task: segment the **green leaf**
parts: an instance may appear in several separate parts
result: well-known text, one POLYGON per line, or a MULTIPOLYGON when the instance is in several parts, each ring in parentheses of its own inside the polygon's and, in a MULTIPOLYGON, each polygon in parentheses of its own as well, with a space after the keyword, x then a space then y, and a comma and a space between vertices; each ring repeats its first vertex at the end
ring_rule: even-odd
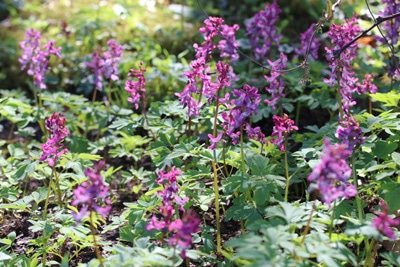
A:
POLYGON ((372 151, 375 156, 379 158, 383 158, 387 156, 395 150, 397 149, 398 145, 397 143, 392 142, 388 142, 380 140, 378 140, 375 144, 375 145, 376 146, 372 147, 372 151))
POLYGON ((79 153, 78 156, 79 159, 94 161, 97 161, 101 159, 101 156, 99 155, 84 153, 79 153))
POLYGON ((0 261, 2 261, 12 259, 12 257, 7 254, 4 253, 0 251, 0 261))

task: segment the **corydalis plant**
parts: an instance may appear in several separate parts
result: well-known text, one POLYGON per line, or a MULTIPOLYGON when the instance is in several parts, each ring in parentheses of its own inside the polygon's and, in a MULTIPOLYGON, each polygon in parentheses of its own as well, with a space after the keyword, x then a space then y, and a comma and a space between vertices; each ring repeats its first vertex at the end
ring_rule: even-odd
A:
POLYGON ((76 221, 80 222, 85 216, 89 215, 89 220, 91 232, 95 249, 96 255, 100 263, 100 267, 104 267, 102 259, 96 239, 95 232, 95 226, 93 218, 95 212, 104 218, 109 214, 111 209, 110 200, 108 197, 109 187, 104 184, 101 172, 105 167, 105 161, 100 161, 94 164, 94 168, 86 168, 84 172, 88 179, 88 180, 81 183, 73 192, 74 196, 71 205, 78 208, 80 212, 73 212, 72 214, 76 221), (101 204, 97 203, 101 201, 101 204))
MULTIPOLYGON (((110 81, 115 81, 119 80, 118 74, 118 67, 120 63, 121 58, 123 54, 123 47, 115 40, 111 39, 107 41, 108 50, 101 54, 101 51, 97 50, 92 53, 92 61, 86 62, 86 66, 92 70, 94 75, 95 93, 97 90, 101 91, 103 88, 103 77, 110 81)), ((94 93, 94 100, 96 94, 94 93)), ((111 101, 111 99, 108 100, 111 101)))
POLYGON ((25 69, 29 64, 27 74, 34 77, 34 84, 40 89, 46 89, 46 84, 44 83, 46 71, 47 71, 50 57, 52 54, 59 58, 61 57, 60 52, 62 47, 54 48, 55 41, 50 41, 45 45, 41 49, 40 44, 41 35, 40 32, 35 30, 31 28, 26 31, 25 36, 25 40, 20 43, 23 53, 18 61, 21 63, 21 70, 25 69))
POLYGON ((66 118, 62 116, 62 113, 53 113, 51 117, 45 119, 45 127, 49 133, 49 138, 48 136, 45 144, 41 144, 42 150, 40 157, 40 161, 46 161, 49 166, 53 167, 61 155, 62 155, 68 151, 68 149, 64 147, 64 139, 71 134, 65 124, 66 118))
POLYGON ((352 151, 357 147, 363 143, 365 139, 366 138, 362 136, 362 131, 359 124, 353 115, 349 115, 345 114, 343 119, 339 122, 339 125, 335 134, 335 135, 341 142, 341 143, 346 145, 348 150, 352 151))
POLYGON ((132 95, 126 100, 134 104, 136 110, 137 109, 139 108, 139 102, 142 101, 143 107, 144 110, 145 108, 145 102, 146 84, 146 80, 144 76, 144 72, 146 72, 146 69, 142 68, 143 64, 144 63, 140 62, 138 70, 131 69, 128 75, 130 77, 134 79, 137 79, 137 81, 131 80, 127 80, 125 84, 125 90, 132 95))
MULTIPOLYGON (((236 78, 231 66, 221 61, 217 62, 217 71, 219 74, 216 82, 212 82, 211 69, 207 63, 211 58, 211 54, 216 47, 220 52, 220 56, 225 58, 230 62, 235 63, 239 56, 237 50, 239 46, 235 38, 235 34, 239 27, 238 25, 230 26, 224 24, 223 19, 215 17, 209 17, 205 22, 205 27, 199 28, 204 37, 204 41, 201 45, 195 44, 193 46, 196 51, 195 60, 192 61, 190 65, 191 70, 184 73, 188 80, 187 84, 182 92, 174 94, 179 98, 181 105, 188 108, 188 117, 195 117, 199 116, 199 110, 203 105, 201 98, 204 94, 210 104, 212 100, 219 98, 218 92, 223 88, 230 85, 236 78), (218 42, 218 45, 214 44, 214 40, 220 33, 223 39, 218 42)), ((226 102, 227 96, 224 97, 226 102)), ((220 101, 223 102, 222 98, 220 101)))
POLYGON ((329 205, 334 201, 340 197, 349 198, 356 196, 357 190, 354 185, 350 184, 348 180, 351 176, 352 171, 347 162, 351 152, 346 144, 339 144, 331 145, 328 139, 325 139, 323 153, 320 157, 320 162, 312 171, 308 176, 308 180, 310 183, 309 191, 317 190, 320 194, 323 202, 329 205))
POLYGON ((174 167, 168 172, 159 171, 156 183, 164 186, 164 190, 158 191, 158 195, 162 197, 162 206, 158 209, 162 217, 160 221, 156 216, 152 216, 151 220, 145 229, 150 230, 154 229, 163 231, 163 237, 162 244, 164 244, 164 234, 168 232, 171 234, 168 244, 174 247, 178 246, 182 249, 181 256, 185 259, 185 251, 189 248, 192 243, 192 239, 191 235, 199 230, 199 225, 200 221, 194 213, 185 211, 183 205, 187 202, 188 198, 181 199, 177 194, 179 189, 177 177, 183 173, 174 167), (173 219, 176 211, 176 205, 183 214, 182 219, 173 219))
POLYGON ((396 240, 396 236, 394 231, 392 228, 400 225, 400 218, 393 218, 389 216, 389 208, 386 202, 382 200, 379 204, 381 208, 381 212, 376 212, 377 217, 374 218, 372 222, 372 226, 376 228, 381 234, 389 238, 389 239, 396 240))
MULTIPOLYGON (((305 56, 306 55, 308 46, 309 46, 309 51, 308 53, 309 59, 313 60, 317 60, 318 58, 318 51, 321 43, 319 39, 314 36, 314 31, 316 24, 312 23, 310 27, 304 32, 300 34, 301 44, 301 46, 295 48, 295 57, 305 56)), ((307 58, 304 59, 307 60, 307 58)))
POLYGON ((72 205, 80 208, 78 213, 72 213, 76 221, 79 222, 88 214, 92 216, 91 212, 95 212, 105 218, 111 209, 110 203, 110 199, 108 197, 109 187, 103 183, 103 178, 101 172, 105 167, 105 161, 100 161, 94 164, 94 168, 86 168, 84 172, 88 180, 81 183, 73 192, 74 196, 73 198, 72 205), (97 202, 100 201, 106 205, 104 207, 97 202))
POLYGON ((287 57, 284 53, 280 53, 280 58, 273 62, 269 60, 268 61, 271 67, 270 76, 265 75, 264 78, 269 82, 269 86, 264 89, 271 95, 271 99, 265 99, 264 102, 270 106, 274 112, 279 101, 279 100, 285 97, 284 90, 284 74, 281 70, 285 69, 287 64, 287 57))
POLYGON ((341 113, 339 117, 343 117, 343 112, 348 113, 350 108, 356 104, 352 97, 352 93, 358 91, 357 84, 358 78, 355 77, 355 73, 351 65, 353 60, 357 55, 358 49, 357 43, 355 42, 346 49, 337 57, 336 56, 335 52, 338 51, 357 36, 361 30, 357 23, 357 18, 353 17, 352 19, 346 21, 346 23, 341 25, 332 24, 328 33, 329 36, 333 45, 331 48, 325 47, 326 53, 327 51, 326 58, 329 62, 329 66, 331 69, 331 73, 330 78, 323 79, 325 83, 329 84, 330 87, 334 88, 337 81, 337 89, 340 101, 339 107, 341 113))
MULTIPOLYGON (((222 113, 222 117, 224 121, 223 126, 226 135, 232 139, 232 144, 236 145, 239 141, 240 133, 244 130, 242 126, 246 126, 249 122, 248 121, 252 115, 256 115, 258 112, 258 106, 260 102, 261 98, 256 87, 253 87, 247 84, 246 84, 240 89, 235 89, 232 93, 234 98, 230 102, 228 106, 230 109, 229 113, 225 112, 222 113)), ((252 128, 246 127, 253 135, 255 132, 251 132, 252 128)))
POLYGON ((279 18, 281 11, 277 4, 276 0, 271 4, 267 3, 264 9, 255 14, 249 21, 246 25, 247 37, 248 35, 250 43, 254 50, 255 58, 261 60, 265 59, 272 46, 274 42, 278 48, 282 37, 277 31, 275 25, 279 18))
POLYGON ((273 128, 273 133, 272 131, 271 137, 277 137, 272 139, 269 141, 274 144, 280 148, 280 151, 284 152, 286 149, 284 143, 287 139, 291 131, 297 131, 298 127, 294 124, 294 121, 289 118, 287 114, 283 114, 285 115, 282 117, 275 115, 273 116, 273 120, 275 125, 273 128))

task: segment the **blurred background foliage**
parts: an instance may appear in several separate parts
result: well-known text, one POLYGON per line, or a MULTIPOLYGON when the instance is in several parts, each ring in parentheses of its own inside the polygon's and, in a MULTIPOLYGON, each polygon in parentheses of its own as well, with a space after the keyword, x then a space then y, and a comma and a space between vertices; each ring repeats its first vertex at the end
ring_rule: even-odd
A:
MULTIPOLYGON (((49 91, 65 91, 89 96, 93 90, 93 77, 84 62, 91 61, 92 52, 98 49, 106 49, 106 41, 113 38, 125 46, 123 61, 120 67, 120 80, 113 84, 114 96, 124 100, 128 94, 122 89, 129 70, 138 68, 139 62, 143 61, 147 71, 149 101, 173 97, 174 92, 181 91, 187 80, 182 74, 188 67, 189 62, 194 58, 193 44, 202 42, 202 37, 198 31, 207 15, 222 17, 229 26, 235 23, 240 25, 238 40, 245 37, 245 21, 263 8, 268 1, 262 0, 244 0, 240 2, 229 0, 206 1, 202 0, 95 0, 84 1, 64 0, 3 0, 0 5, 0 89, 21 89, 28 92, 32 91, 31 77, 26 76, 26 70, 21 70, 18 58, 22 53, 18 43, 23 40, 25 31, 31 27, 42 32, 42 43, 55 39, 57 46, 62 46, 62 59, 52 59, 46 79, 49 91)), ((279 0, 278 4, 282 11, 277 27, 285 37, 283 41, 299 42, 299 33, 304 31, 321 16, 326 1, 318 0, 279 0)), ((347 1, 341 7, 346 16, 351 16, 362 4, 357 5, 351 1, 347 1)), ((244 63, 237 65, 238 73, 245 73, 248 68, 248 62, 244 57, 244 63)), ((293 76, 294 80, 299 80, 302 74, 293 76)), ((245 52, 251 56, 251 51, 244 48, 245 52)))

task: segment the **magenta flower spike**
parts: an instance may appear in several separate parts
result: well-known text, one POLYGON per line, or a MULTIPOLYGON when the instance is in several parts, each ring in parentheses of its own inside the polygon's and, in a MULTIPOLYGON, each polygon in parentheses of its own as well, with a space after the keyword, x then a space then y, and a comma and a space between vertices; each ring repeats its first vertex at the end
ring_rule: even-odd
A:
POLYGON ((361 30, 357 22, 357 18, 355 16, 350 20, 346 20, 346 23, 341 25, 332 24, 328 33, 329 36, 333 45, 332 48, 325 47, 326 53, 327 51, 326 58, 329 62, 329 66, 331 69, 331 73, 330 78, 323 79, 325 83, 329 84, 330 87, 335 88, 335 83, 338 83, 339 92, 341 97, 342 107, 346 114, 349 112, 350 107, 354 106, 356 102, 352 99, 352 93, 358 91, 357 84, 358 78, 355 77, 355 73, 351 65, 354 58, 356 57, 358 48, 357 43, 354 43, 346 49, 340 53, 340 56, 336 58, 336 53, 349 42, 357 36, 361 30))
POLYGON ((79 213, 72 213, 76 221, 79 222, 90 212, 95 212, 101 215, 105 219, 111 209, 110 200, 108 197, 109 187, 104 184, 102 175, 100 174, 101 170, 105 168, 105 161, 100 161, 95 164, 93 169, 89 168, 85 169, 84 173, 87 176, 88 180, 82 183, 73 191, 74 196, 71 205, 73 206, 80 207, 79 213), (105 203, 105 207, 98 204, 99 199, 105 203))
POLYGON ((308 180, 311 184, 309 189, 310 191, 317 190, 319 191, 323 202, 329 205, 334 201, 340 197, 343 197, 347 199, 353 197, 357 194, 357 190, 354 185, 350 184, 348 180, 351 176, 352 171, 347 162, 351 152, 345 144, 339 144, 331 145, 327 138, 324 142, 325 146, 323 153, 320 157, 321 161, 312 171, 308 176, 308 180))
POLYGON ((118 67, 120 63, 123 52, 123 46, 122 46, 115 40, 111 39, 107 41, 107 43, 109 50, 103 53, 102 71, 101 71, 106 79, 110 79, 114 81, 119 80, 119 77, 117 76, 118 72, 118 67))
POLYGON ((389 211, 388 204, 384 201, 380 201, 380 203, 379 204, 382 210, 381 212, 376 212, 377 217, 374 218, 372 222, 372 226, 376 228, 381 234, 389 238, 389 239, 396 240, 396 236, 394 231, 392 228, 400 225, 400 218, 393 218, 388 215, 389 211))
POLYGON ((127 80, 125 84, 125 90, 132 95, 128 98, 128 101, 134 104, 136 109, 138 109, 140 100, 141 100, 145 97, 146 89, 146 80, 144 76, 144 71, 145 73, 146 69, 142 68, 143 63, 141 61, 139 65, 139 70, 137 70, 131 69, 128 75, 130 77, 131 77, 138 80, 137 81, 127 80))
POLYGON ((231 107, 229 113, 225 112, 222 113, 222 117, 224 121, 222 125, 224 129, 226 134, 232 139, 232 143, 235 145, 238 143, 240 135, 240 128, 243 124, 245 126, 249 118, 253 115, 257 114, 258 110, 258 106, 261 100, 261 98, 256 87, 245 84, 241 89, 235 89, 232 94, 235 98, 231 100, 228 106, 231 107))
MULTIPOLYGON (((382 28, 386 31, 386 38, 390 40, 391 44, 395 47, 399 39, 400 19, 400 17, 396 17, 387 21, 382 24, 382 28)), ((383 1, 381 2, 386 4, 385 8, 381 13, 380 11, 380 15, 385 16, 389 16, 397 13, 400 12, 400 3, 396 0, 381 0, 383 1)))
POLYGON ((276 111, 276 106, 280 99, 285 98, 284 89, 284 82, 283 73, 279 70, 285 69, 287 64, 287 57, 284 53, 280 53, 280 58, 273 62, 269 60, 268 61, 271 67, 270 76, 265 75, 264 78, 269 82, 269 86, 264 89, 271 95, 271 100, 265 98, 264 102, 270 106, 273 111, 276 111))
POLYGON ((282 36, 278 33, 274 24, 278 21, 281 10, 278 6, 276 0, 272 4, 267 3, 264 9, 255 14, 249 21, 246 25, 247 36, 249 37, 250 45, 254 48, 255 58, 261 60, 265 59, 274 43, 279 47, 282 36))
POLYGON ((373 77, 375 77, 371 74, 366 74, 363 79, 362 84, 358 83, 357 84, 357 93, 361 95, 362 94, 370 93, 371 94, 375 94, 378 90, 377 86, 371 82, 373 82, 373 77))
POLYGON ((61 58, 60 52, 62 47, 54 48, 55 41, 50 41, 45 45, 44 45, 42 50, 40 47, 40 43, 41 33, 32 29, 28 29, 26 33, 25 41, 19 43, 23 51, 23 53, 19 59, 19 61, 21 64, 21 70, 25 69, 27 65, 29 65, 27 74, 34 77, 34 85, 38 86, 39 89, 46 89, 47 87, 44 81, 46 72, 48 68, 49 59, 51 55, 55 55, 57 57, 61 58))
POLYGON ((336 136, 341 142, 341 143, 346 145, 348 150, 353 151, 355 147, 356 147, 363 143, 365 139, 366 138, 362 136, 362 131, 358 122, 356 121, 354 116, 345 114, 343 120, 339 122, 339 125, 335 134, 335 138, 336 136))
POLYGON ((45 121, 45 126, 49 133, 49 136, 44 144, 41 144, 42 150, 40 157, 40 161, 47 161, 49 166, 53 167, 60 156, 69 151, 67 148, 63 148, 64 144, 65 137, 70 135, 69 131, 65 124, 66 118, 60 113, 53 113, 51 117, 47 118, 45 121))
POLYGON ((178 246, 182 249, 181 256, 185 259, 185 251, 189 248, 192 243, 191 234, 197 232, 199 228, 200 221, 195 214, 184 210, 183 206, 188 200, 188 198, 181 199, 177 194, 179 189, 177 181, 177 177, 183 173, 174 167, 173 166, 169 172, 159 171, 155 182, 160 185, 164 185, 164 190, 158 191, 158 195, 162 197, 162 205, 159 209, 160 216, 152 216, 151 220, 146 226, 146 230, 160 230, 164 233, 169 233, 171 234, 168 245, 172 246, 178 246), (176 213, 175 207, 179 207, 179 211, 183 212, 182 219, 175 219, 173 218, 176 213))
POLYGON ((273 120, 275 125, 273 128, 273 132, 272 132, 271 136, 277 136, 277 138, 275 139, 271 139, 270 142, 274 144, 278 146, 283 153, 285 151, 284 140, 284 138, 287 138, 291 131, 296 130, 297 132, 298 128, 298 127, 294 125, 294 121, 289 118, 287 114, 284 114, 284 116, 280 117, 276 115, 273 116, 273 120))
POLYGON ((310 27, 304 32, 300 34, 301 43, 301 47, 300 48, 296 47, 295 50, 295 57, 300 57, 304 56, 307 50, 308 45, 310 44, 309 54, 309 58, 310 60, 314 60, 318 59, 318 51, 321 43, 319 39, 314 36, 312 40, 311 39, 312 36, 314 31, 315 25, 315 23, 312 23, 310 27))
POLYGON ((94 83, 97 90, 101 91, 103 87, 103 75, 105 79, 114 81, 119 80, 118 73, 118 67, 120 63, 123 52, 123 47, 115 40, 111 39, 107 41, 108 49, 109 50, 102 53, 98 50, 92 53, 92 61, 86 62, 86 66, 92 70, 94 75, 94 83))

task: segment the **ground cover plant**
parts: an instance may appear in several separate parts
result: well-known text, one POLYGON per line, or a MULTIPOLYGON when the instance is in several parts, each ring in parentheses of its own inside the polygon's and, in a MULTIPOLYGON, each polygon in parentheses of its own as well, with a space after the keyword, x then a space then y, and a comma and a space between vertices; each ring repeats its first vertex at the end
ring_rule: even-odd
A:
MULTIPOLYGON (((245 8, 234 9, 226 0, 215 6, 194 0, 191 8, 181 5, 176 12, 169 4, 150 1, 102 1, 77 7, 67 1, 25 2, 22 8, 11 1, 5 4, 10 14, 0 27, 24 29, 24 36, 10 32, 8 42, 19 39, 17 49, 5 42, 1 46, 1 78, 0 118, 1 140, 0 171, 0 266, 399 266, 400 192, 400 89, 399 49, 400 3, 396 0, 366 1, 353 5, 340 1, 317 4, 301 0, 307 18, 300 32, 291 30, 293 6, 276 0, 261 3, 261 8, 247 13, 245 8), (40 8, 69 7, 75 16, 58 21, 37 17, 40 8), (153 24, 154 34, 134 16, 135 11, 156 19, 163 14, 171 19, 170 29, 153 24), (246 16, 243 20, 214 16, 224 4, 227 9, 246 16), (199 22, 190 17, 190 12, 203 19, 199 22), (161 43, 155 42, 159 36, 166 36, 161 43), (83 19, 93 11, 96 16, 83 19), (20 80, 11 79, 18 72, 20 80)), ((243 1, 253 7, 259 5, 250 1, 243 1)))

